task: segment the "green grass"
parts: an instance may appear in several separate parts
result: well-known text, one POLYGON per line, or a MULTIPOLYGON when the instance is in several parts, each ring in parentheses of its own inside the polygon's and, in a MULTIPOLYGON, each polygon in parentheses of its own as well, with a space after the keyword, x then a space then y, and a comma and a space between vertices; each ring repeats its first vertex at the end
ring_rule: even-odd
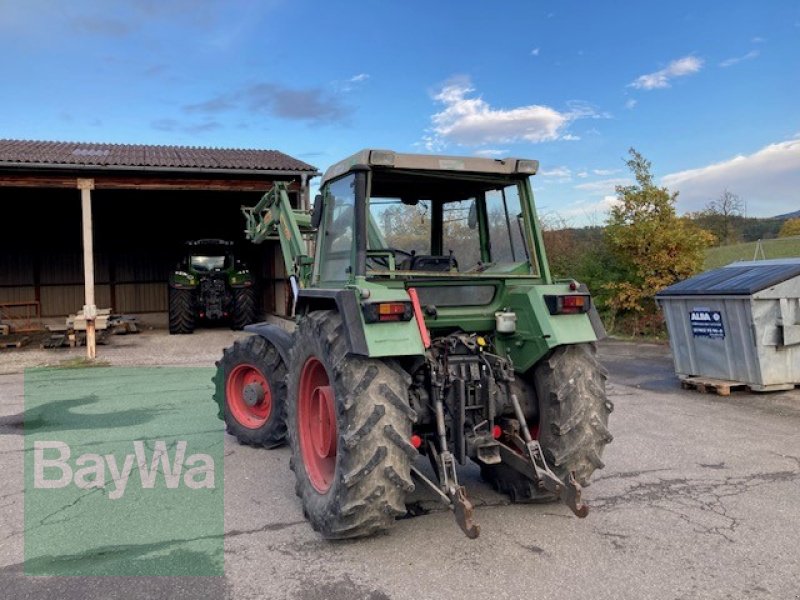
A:
POLYGON ((791 238, 781 238, 761 241, 764 255, 759 252, 756 256, 758 242, 751 242, 711 248, 707 251, 703 270, 707 270, 724 266, 732 262, 744 260, 751 260, 765 258, 770 259, 775 258, 800 257, 800 238, 795 237, 791 238))
POLYGON ((76 357, 74 358, 62 360, 56 365, 51 365, 50 368, 69 369, 89 368, 106 367, 110 366, 110 362, 96 359, 92 360, 85 357, 76 357))

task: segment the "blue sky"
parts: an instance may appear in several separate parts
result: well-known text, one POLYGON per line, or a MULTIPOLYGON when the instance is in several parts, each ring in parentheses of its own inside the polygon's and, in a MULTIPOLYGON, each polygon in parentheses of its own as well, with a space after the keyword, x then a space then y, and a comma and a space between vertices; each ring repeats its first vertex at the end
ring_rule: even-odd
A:
POLYGON ((659 180, 680 193, 678 211, 697 210, 728 188, 746 201, 748 215, 768 216, 800 209, 800 3, 795 1, 621 2, 368 2, 141 0, 135 2, 0 0, 0 82, 0 138, 275 148, 322 168, 363 147, 540 159, 541 171, 534 181, 539 206, 549 219, 563 218, 571 224, 600 223, 613 197, 614 185, 627 181, 623 160, 631 145, 648 157, 659 180))

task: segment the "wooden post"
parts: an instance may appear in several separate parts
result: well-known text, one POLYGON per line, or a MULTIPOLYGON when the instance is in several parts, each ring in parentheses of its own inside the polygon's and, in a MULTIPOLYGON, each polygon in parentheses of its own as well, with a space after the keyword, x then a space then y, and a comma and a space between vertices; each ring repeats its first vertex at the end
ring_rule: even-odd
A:
POLYGON ((78 179, 77 186, 81 192, 82 214, 83 253, 84 265, 85 304, 83 310, 86 323, 86 338, 87 358, 93 360, 96 356, 95 322, 97 310, 95 302, 92 217, 91 192, 94 188, 94 179, 78 179))

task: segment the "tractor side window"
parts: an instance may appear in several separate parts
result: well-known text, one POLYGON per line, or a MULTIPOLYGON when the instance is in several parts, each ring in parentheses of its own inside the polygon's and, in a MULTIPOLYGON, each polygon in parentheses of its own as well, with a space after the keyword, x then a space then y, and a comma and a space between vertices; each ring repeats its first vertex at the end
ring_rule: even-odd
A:
POLYGON ((494 263, 506 263, 523 262, 528 260, 527 246, 523 237, 524 228, 519 189, 517 185, 511 185, 498 190, 486 191, 486 202, 489 225, 489 233, 491 244, 491 258, 494 263))
POLYGON ((326 205, 324 236, 322 241, 323 247, 320 268, 320 280, 325 281, 345 281, 349 279, 350 275, 354 225, 355 175, 349 175, 332 183, 328 189, 326 205))
POLYGON ((442 248, 444 255, 449 255, 451 250, 459 271, 467 271, 476 267, 481 259, 479 230, 470 226, 470 214, 474 213, 475 198, 444 203, 442 209, 442 225, 443 229, 442 248))

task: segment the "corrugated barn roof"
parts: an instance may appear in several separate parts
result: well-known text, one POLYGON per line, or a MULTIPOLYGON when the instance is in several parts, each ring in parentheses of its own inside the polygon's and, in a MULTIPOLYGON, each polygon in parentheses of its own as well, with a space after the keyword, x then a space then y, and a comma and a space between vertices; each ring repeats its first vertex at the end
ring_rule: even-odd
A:
POLYGON ((54 168, 68 166, 95 167, 109 169, 114 167, 170 170, 181 169, 308 172, 316 172, 316 168, 281 152, 272 150, 236 149, 177 146, 40 141, 1 139, 0 144, 0 166, 27 166, 39 168, 54 168))

